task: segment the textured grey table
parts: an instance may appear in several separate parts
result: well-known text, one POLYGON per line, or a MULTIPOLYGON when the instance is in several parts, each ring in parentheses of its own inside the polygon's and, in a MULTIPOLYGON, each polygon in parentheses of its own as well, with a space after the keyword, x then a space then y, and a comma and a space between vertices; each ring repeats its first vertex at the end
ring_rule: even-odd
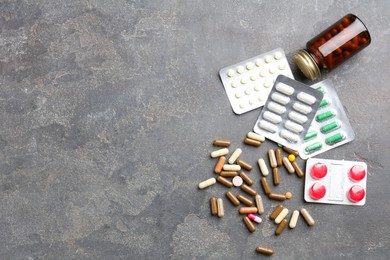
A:
MULTIPOLYGON (((95 0, 65 1, 1 0, 0 5, 0 228, 0 259, 253 259, 262 258, 253 251, 258 244, 274 248, 276 259, 390 259, 389 157, 390 63, 389 31, 390 1, 224 1, 163 1, 95 0), (323 158, 366 161, 369 170, 366 206, 359 207, 307 204, 302 200, 303 180, 283 173, 280 190, 290 190, 295 196, 284 204, 292 210, 307 207, 317 222, 310 228, 300 219, 296 230, 286 230, 279 238, 273 235, 276 226, 266 219, 254 234, 248 233, 235 209, 224 197, 225 188, 218 184, 206 190, 197 190, 197 183, 211 176, 215 161, 209 158, 213 138, 226 138, 233 142, 232 148, 243 147, 243 158, 253 164, 275 143, 267 142, 259 149, 244 146, 241 141, 253 125, 261 109, 238 116, 233 114, 218 75, 220 68, 282 46, 289 58, 311 38, 329 25, 349 12, 356 14, 365 22, 371 32, 372 44, 344 65, 324 77, 333 81, 356 133, 356 141, 319 156, 323 158), (210 216, 208 200, 212 195, 225 199, 226 216, 221 219, 210 216)), ((256 167, 250 174, 256 181, 255 188, 260 191, 259 172, 256 167)), ((277 203, 265 199, 266 216, 277 203)), ((292 69, 297 79, 304 80, 292 63, 292 69)))

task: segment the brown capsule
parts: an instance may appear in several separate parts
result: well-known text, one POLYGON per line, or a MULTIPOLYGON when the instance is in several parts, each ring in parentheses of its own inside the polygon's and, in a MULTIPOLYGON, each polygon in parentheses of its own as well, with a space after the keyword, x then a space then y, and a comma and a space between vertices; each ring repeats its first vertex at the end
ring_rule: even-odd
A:
POLYGON ((257 246, 256 248, 256 252, 262 254, 267 255, 271 255, 275 252, 272 250, 274 249, 268 248, 257 246))
POLYGON ((253 205, 253 204, 252 200, 240 194, 239 194, 236 196, 238 200, 247 206, 249 206, 249 207, 253 205))
POLYGON ((245 184, 242 184, 241 187, 241 189, 247 193, 252 196, 255 196, 257 193, 255 190, 245 184))
POLYGON ((309 226, 311 226, 315 224, 315 222, 311 215, 309 213, 305 208, 303 208, 300 210, 301 214, 309 226))
POLYGON ((258 210, 257 207, 242 207, 239 209, 239 213, 242 214, 246 214, 253 213, 251 214, 257 213, 258 210))
POLYGON ((275 231, 275 235, 280 235, 282 233, 286 226, 288 222, 286 219, 283 219, 279 224, 276 229, 275 231))
POLYGON ((230 141, 226 140, 217 140, 219 139, 215 140, 214 139, 213 144, 214 146, 229 147, 231 143, 230 141))
POLYGON ((286 196, 283 194, 279 194, 271 193, 268 195, 269 199, 277 200, 278 201, 282 201, 286 200, 286 196))
POLYGON ((268 184, 267 179, 264 177, 262 177, 261 180, 261 184, 266 195, 270 194, 271 192, 271 191, 268 184))
POLYGON ((217 215, 218 211, 217 206, 217 199, 215 197, 211 197, 210 200, 210 206, 211 214, 213 215, 217 215))
POLYGON ((295 172, 295 170, 292 165, 290 161, 289 161, 287 157, 283 157, 283 163, 288 172, 291 174, 295 172))
POLYGON ((293 167, 294 168, 296 173, 298 177, 302 177, 304 176, 304 172, 302 170, 296 162, 297 161, 294 161, 291 163, 293 167))
POLYGON ((214 171, 216 174, 221 173, 223 165, 224 165, 226 161, 226 157, 225 156, 221 156, 221 158, 220 156, 215 166, 214 171))
POLYGON ((275 153, 277 164, 277 165, 279 168, 282 164, 282 150, 278 148, 279 149, 276 149, 275 153))
POLYGON ((229 191, 225 193, 227 198, 231 201, 234 206, 239 206, 240 204, 240 202, 232 192, 229 191))
POLYGON ((278 168, 274 168, 272 169, 273 177, 273 182, 275 186, 279 185, 280 183, 280 176, 278 168))
POLYGON ((234 171, 221 171, 220 176, 225 177, 234 177, 238 175, 238 173, 234 171))
POLYGON ((257 147, 261 146, 261 142, 259 141, 254 140, 249 138, 245 138, 244 141, 245 144, 257 147))
POLYGON ((236 162, 236 163, 246 170, 249 171, 251 171, 253 168, 251 165, 240 159, 239 158, 236 162))
POLYGON ((216 178, 218 182, 225 186, 229 188, 233 186, 233 183, 225 178, 221 176, 219 176, 216 178))
POLYGON ((271 214, 269 218, 272 220, 275 220, 276 218, 280 213, 283 209, 284 208, 283 205, 278 205, 275 209, 271 214))
POLYGON ((240 176, 247 184, 248 185, 250 186, 254 184, 254 182, 247 174, 242 171, 240 172, 240 176))
POLYGON ((271 168, 276 168, 277 166, 277 164, 275 152, 273 149, 269 149, 268 152, 269 161, 271 168))
POLYGON ((243 221, 250 232, 252 232, 252 233, 256 231, 256 228, 251 221, 247 216, 244 216, 243 219, 243 221))
POLYGON ((283 146, 283 150, 288 153, 291 154, 295 155, 293 156, 297 156, 300 154, 298 152, 289 148, 285 146, 283 146))

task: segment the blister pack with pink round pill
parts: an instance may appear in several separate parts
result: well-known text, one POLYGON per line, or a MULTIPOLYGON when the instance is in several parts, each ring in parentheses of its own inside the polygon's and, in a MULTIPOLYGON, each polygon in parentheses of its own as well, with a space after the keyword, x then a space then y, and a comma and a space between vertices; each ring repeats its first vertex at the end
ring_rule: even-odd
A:
POLYGON ((224 68, 220 70, 219 74, 234 113, 241 114, 263 106, 267 98, 277 76, 281 74, 291 78, 294 78, 285 55, 283 49, 279 48, 224 68))
POLYGON ((367 168, 366 163, 358 161, 332 160, 313 158, 309 158, 306 163, 305 185, 304 196, 305 202, 332 204, 336 204, 360 206, 364 205, 366 201, 367 168))
POLYGON ((276 80, 267 100, 260 114, 254 127, 254 132, 263 135, 268 139, 297 151, 304 141, 304 138, 309 128, 318 109, 320 103, 323 97, 322 93, 302 83, 279 74, 276 80))

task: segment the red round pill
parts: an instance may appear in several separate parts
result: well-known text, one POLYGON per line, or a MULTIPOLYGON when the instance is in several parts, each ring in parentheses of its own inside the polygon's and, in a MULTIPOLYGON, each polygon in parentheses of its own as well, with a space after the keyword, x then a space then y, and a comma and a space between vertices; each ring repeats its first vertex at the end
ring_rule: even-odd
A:
POLYGON ((310 195, 312 199, 316 200, 320 199, 324 197, 326 193, 326 187, 322 184, 318 182, 317 182, 311 186, 310 191, 310 195))
POLYGON ((349 176, 351 180, 355 181, 359 181, 365 178, 366 174, 365 168, 361 165, 354 165, 350 170, 349 172, 349 176))
POLYGON ((364 188, 358 185, 353 185, 349 191, 348 196, 349 194, 349 199, 353 202, 358 202, 362 200, 365 196, 365 192, 364 188))
POLYGON ((312 177, 316 179, 320 179, 326 176, 327 172, 327 166, 323 163, 319 162, 315 164, 314 164, 311 169, 311 173, 312 177))

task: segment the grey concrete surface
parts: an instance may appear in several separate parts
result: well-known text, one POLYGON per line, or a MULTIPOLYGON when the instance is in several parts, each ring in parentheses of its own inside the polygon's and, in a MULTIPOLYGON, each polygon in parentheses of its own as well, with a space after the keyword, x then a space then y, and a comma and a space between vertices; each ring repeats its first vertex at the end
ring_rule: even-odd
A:
MULTIPOLYGON (((390 259, 389 159, 390 61, 389 32, 390 2, 386 0, 376 1, 176 1, 100 0, 0 0, 0 259, 252 259, 263 258, 253 250, 260 245, 274 248, 276 259, 390 259), (260 148, 245 147, 241 141, 254 124, 261 109, 238 116, 232 112, 218 75, 219 69, 281 46, 289 58, 312 37, 347 13, 354 13, 365 22, 372 36, 372 44, 344 65, 323 77, 333 80, 356 134, 355 141, 317 157, 323 158, 366 161, 369 169, 366 206, 362 207, 308 204, 303 201, 303 180, 282 172, 282 184, 277 188, 280 192, 290 190, 295 196, 284 204, 292 210, 306 207, 316 220, 316 225, 310 228, 300 219, 296 230, 287 230, 279 237, 272 235, 276 227, 265 217, 255 233, 249 234, 236 210, 224 196, 226 188, 218 184, 205 190, 197 190, 197 183, 212 176, 215 161, 209 158, 214 138, 224 138, 233 141, 232 148, 243 147, 243 159, 253 164, 275 144, 268 141, 260 148), (221 219, 210 216, 208 203, 210 196, 224 197, 226 216, 221 219)), ((256 181, 255 188, 260 191, 259 172, 256 166, 250 174, 256 181)), ((264 199, 267 215, 277 203, 264 199)), ((298 80, 306 82, 290 61, 294 74, 298 80)))

